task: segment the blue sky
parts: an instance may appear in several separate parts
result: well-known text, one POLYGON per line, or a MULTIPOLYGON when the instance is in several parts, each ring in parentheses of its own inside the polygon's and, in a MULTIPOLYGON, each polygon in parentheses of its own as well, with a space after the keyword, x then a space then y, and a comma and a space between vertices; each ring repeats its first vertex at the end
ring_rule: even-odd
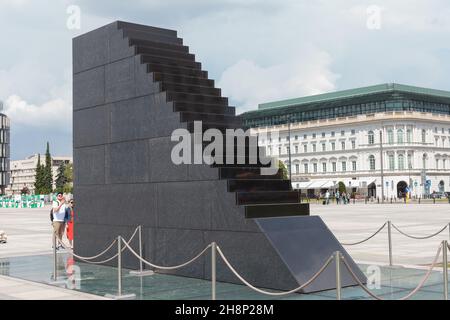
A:
POLYGON ((288 0, 249 0, 245 1, 229 0, 163 0, 108 1, 96 0, 0 0, 0 28, 4 31, 0 49, 0 99, 5 102, 5 112, 12 119, 11 140, 12 159, 19 159, 38 152, 44 152, 46 141, 50 141, 52 154, 57 155, 72 155, 71 116, 72 87, 71 78, 71 38, 115 20, 121 20, 176 29, 210 76, 240 112, 256 108, 258 103, 387 82, 394 82, 450 90, 450 3, 445 0, 389 0, 356 1, 350 0, 318 1, 288 0), (66 25, 69 15, 66 8, 77 5, 81 11, 80 29, 69 29, 66 25))

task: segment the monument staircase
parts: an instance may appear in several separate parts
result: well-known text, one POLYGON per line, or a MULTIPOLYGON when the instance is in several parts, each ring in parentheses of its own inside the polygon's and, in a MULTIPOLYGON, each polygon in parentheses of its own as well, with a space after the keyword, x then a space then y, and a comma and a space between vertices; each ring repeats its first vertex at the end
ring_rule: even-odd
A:
MULTIPOLYGON (((203 132, 212 128, 220 130, 223 135, 224 149, 227 143, 226 129, 235 129, 242 128, 241 118, 237 116, 235 107, 229 105, 228 98, 222 96, 221 89, 215 87, 214 80, 208 79, 208 72, 203 70, 201 64, 183 43, 182 39, 176 36, 176 32, 169 30, 131 24, 125 24, 123 28, 124 37, 128 38, 129 45, 135 49, 135 54, 140 56, 140 62, 146 65, 147 71, 160 86, 160 90, 166 92, 166 99, 172 102, 174 112, 179 112, 181 123, 186 123, 189 131, 194 134, 194 121, 201 121, 203 132)), ((234 158, 231 165, 224 160, 224 164, 215 163, 211 165, 217 168, 220 179, 227 180, 228 191, 236 193, 236 205, 245 206, 245 218, 303 215, 309 215, 309 204, 300 204, 300 192, 292 190, 290 179, 284 179, 281 168, 273 175, 261 175, 261 167, 267 167, 269 160, 265 155, 265 151, 258 147, 256 138, 245 138, 245 155, 242 159, 238 159, 237 150, 240 146, 237 138, 232 137, 234 142, 234 158), (257 159, 250 153, 251 147, 257 148, 257 159)), ((221 150, 225 156, 225 150, 221 150)))

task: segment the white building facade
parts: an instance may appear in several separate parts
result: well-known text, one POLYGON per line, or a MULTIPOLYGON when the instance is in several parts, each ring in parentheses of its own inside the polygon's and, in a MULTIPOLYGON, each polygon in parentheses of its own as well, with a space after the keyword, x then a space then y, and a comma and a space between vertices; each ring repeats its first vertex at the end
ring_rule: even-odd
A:
MULTIPOLYGON (((10 161, 10 183, 6 189, 6 194, 13 195, 20 194, 24 187, 28 188, 31 194, 34 194, 34 186, 36 173, 36 169, 38 160, 38 155, 36 154, 22 160, 16 160, 10 161)), ((57 170, 61 163, 68 164, 73 162, 72 157, 61 156, 52 157, 53 188, 56 187, 55 183, 57 176, 57 170)), ((45 164, 45 155, 40 155, 41 164, 45 164)))
MULTIPOLYGON (((450 106, 441 113, 410 109, 406 110, 381 110, 377 112, 354 114, 350 112, 346 115, 334 118, 328 117, 299 122, 292 121, 276 125, 252 127, 252 131, 259 136, 259 144, 266 147, 266 154, 278 157, 291 171, 292 185, 294 189, 300 189, 303 194, 311 196, 330 190, 336 190, 340 181, 345 184, 347 192, 363 197, 374 197, 397 198, 406 196, 417 197, 428 196, 434 192, 450 192, 450 106), (289 147, 291 161, 289 166, 289 147)), ((360 99, 374 87, 364 88, 362 95, 352 95, 349 100, 360 99)), ((332 96, 330 99, 342 101, 344 94, 338 93, 340 97, 332 96)), ((393 88, 394 93, 399 88, 393 88)))

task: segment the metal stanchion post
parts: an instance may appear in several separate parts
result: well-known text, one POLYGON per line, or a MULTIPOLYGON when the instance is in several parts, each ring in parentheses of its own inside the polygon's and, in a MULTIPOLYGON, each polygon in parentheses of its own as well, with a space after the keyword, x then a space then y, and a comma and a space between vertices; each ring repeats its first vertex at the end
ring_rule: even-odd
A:
POLYGON ((336 280, 336 298, 337 300, 341 300, 341 282, 340 263, 340 252, 338 251, 336 251, 334 255, 335 261, 336 280))
POLYGON ((215 242, 213 242, 211 248, 211 283, 212 295, 211 299, 214 300, 216 300, 216 246, 217 246, 215 242))
MULTIPOLYGON (((130 273, 131 275, 140 276, 153 275, 154 273, 154 271, 150 270, 145 270, 145 272, 143 268, 143 264, 142 260, 139 259, 139 271, 132 270, 130 273)), ((142 259, 143 257, 143 251, 142 232, 142 225, 139 225, 138 230, 139 250, 139 255, 142 259)))
POLYGON ((391 229, 391 221, 388 221, 388 238, 389 256, 389 265, 392 266, 393 266, 392 248, 392 244, 391 229))
POLYGON ((118 296, 122 296, 122 258, 121 253, 122 245, 121 238, 119 235, 117 240, 118 244, 118 267, 117 265, 118 271, 118 296))
POLYGON ((54 231, 53 233, 53 241, 52 239, 53 245, 53 280, 56 281, 57 281, 57 247, 56 235, 54 231))
POLYGON ((111 295, 107 294, 106 297, 118 300, 121 299, 133 299, 135 298, 135 294, 131 294, 123 295, 122 292, 122 240, 121 236, 118 236, 117 241, 117 245, 118 250, 117 255, 117 264, 118 274, 117 272, 118 278, 118 285, 117 294, 115 295, 111 295))
POLYGON ((444 291, 444 300, 448 300, 448 254, 447 256, 448 250, 448 243, 445 239, 442 243, 443 247, 443 271, 444 291))

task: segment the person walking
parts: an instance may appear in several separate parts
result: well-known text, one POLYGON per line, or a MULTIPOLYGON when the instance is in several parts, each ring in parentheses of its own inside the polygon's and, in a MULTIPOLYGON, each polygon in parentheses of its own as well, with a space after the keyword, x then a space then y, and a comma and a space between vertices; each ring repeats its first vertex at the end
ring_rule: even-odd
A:
POLYGON ((70 247, 73 249, 73 239, 74 235, 73 231, 74 219, 74 201, 75 200, 71 199, 68 206, 67 211, 68 209, 68 218, 66 222, 66 235, 69 242, 70 247))
MULTIPOLYGON (((53 221, 52 223, 55 236, 62 242, 62 238, 64 234, 65 226, 66 206, 66 202, 62 192, 58 192, 57 195, 56 201, 53 201, 52 209, 53 221)), ((63 246, 59 243, 56 248, 57 249, 61 248, 63 246)))
POLYGON ((336 191, 335 196, 336 200, 336 204, 339 204, 340 200, 340 195, 339 191, 336 191))
POLYGON ((326 205, 329 205, 330 192, 327 190, 325 194, 326 205))

